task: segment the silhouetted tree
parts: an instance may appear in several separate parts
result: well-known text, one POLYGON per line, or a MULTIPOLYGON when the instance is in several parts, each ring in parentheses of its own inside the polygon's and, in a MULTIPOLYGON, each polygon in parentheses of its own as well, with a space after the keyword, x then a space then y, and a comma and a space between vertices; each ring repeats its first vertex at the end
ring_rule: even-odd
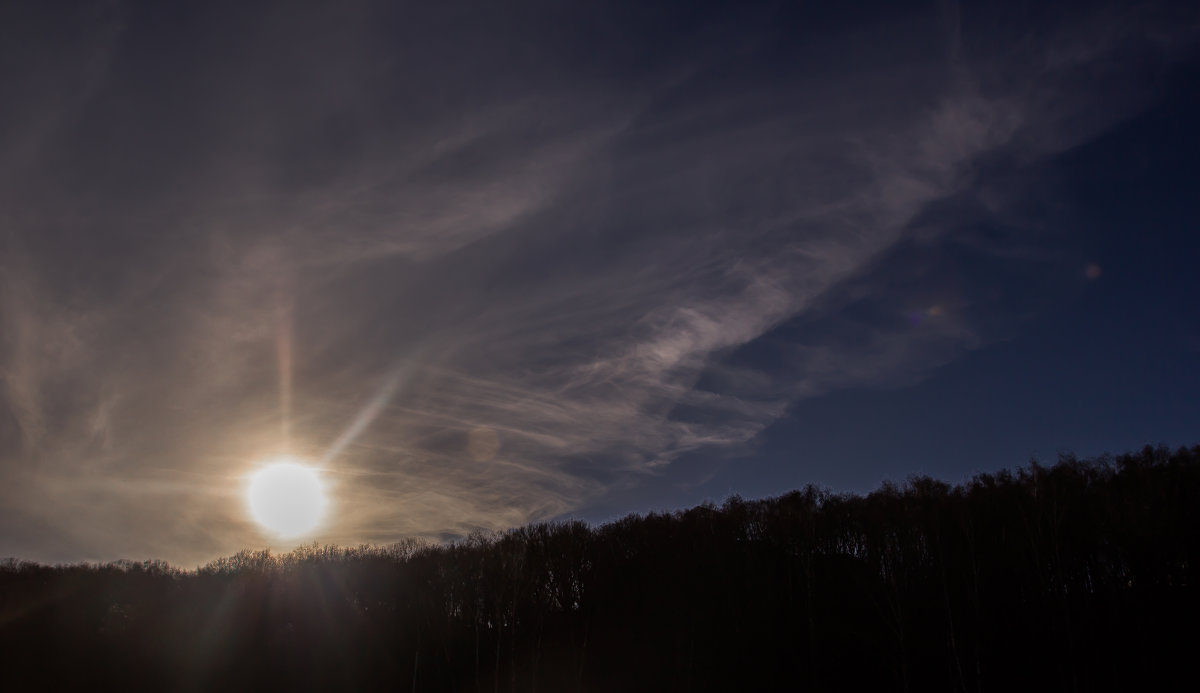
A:
POLYGON ((441 545, 410 541, 386 547, 305 546, 285 554, 246 550, 188 572, 155 561, 46 566, 10 559, 0 563, 0 657, 5 689, 222 690, 606 691, 875 689, 968 691, 1149 689, 1190 674, 1198 602, 1192 565, 1200 540, 1200 449, 1147 448, 1137 453, 1087 460, 1064 456, 1056 463, 981 475, 957 487, 923 476, 861 496, 833 494, 810 486, 770 500, 730 499, 677 512, 632 516, 592 529, 582 522, 544 523, 441 545))

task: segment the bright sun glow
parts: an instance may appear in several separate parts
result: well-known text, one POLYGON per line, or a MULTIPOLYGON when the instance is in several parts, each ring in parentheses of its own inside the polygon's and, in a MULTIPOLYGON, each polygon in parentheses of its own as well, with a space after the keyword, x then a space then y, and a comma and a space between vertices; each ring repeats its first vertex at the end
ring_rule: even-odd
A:
POLYGON ((322 519, 327 503, 324 485, 318 474, 317 470, 289 459, 282 459, 263 467, 251 476, 248 489, 248 499, 250 510, 255 520, 267 530, 283 538, 297 537, 310 532, 322 519))

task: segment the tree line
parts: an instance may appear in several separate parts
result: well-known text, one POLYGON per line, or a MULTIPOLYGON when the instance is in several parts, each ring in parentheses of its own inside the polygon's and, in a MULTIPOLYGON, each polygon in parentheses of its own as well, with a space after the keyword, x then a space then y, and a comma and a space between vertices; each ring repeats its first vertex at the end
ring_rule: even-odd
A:
POLYGON ((595 528, 578 521, 538 524, 438 545, 409 541, 385 547, 306 546, 285 554, 247 550, 188 572, 157 561, 55 566, 9 560, 0 566, 0 686, 6 689, 243 690, 392 690, 485 692, 775 690, 1001 691, 1019 689, 1082 691, 1156 687, 1188 674, 1196 648, 1197 591, 1190 558, 1200 555, 1200 446, 1080 460, 1072 457, 979 476, 957 486, 922 476, 860 496, 807 487, 770 500, 730 499, 677 512, 634 515, 595 528))

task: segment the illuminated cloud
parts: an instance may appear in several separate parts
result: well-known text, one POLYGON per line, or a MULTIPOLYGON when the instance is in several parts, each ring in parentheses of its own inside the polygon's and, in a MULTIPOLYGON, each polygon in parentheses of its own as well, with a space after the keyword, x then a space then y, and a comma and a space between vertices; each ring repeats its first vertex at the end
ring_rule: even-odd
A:
POLYGON ((1057 27, 1053 42, 1012 42, 977 55, 965 50, 958 14, 912 16, 910 32, 848 22, 799 42, 766 14, 700 17, 666 28, 650 10, 615 19, 600 3, 556 10, 455 12, 359 1, 326 8, 254 7, 234 19, 215 9, 119 4, 71 17, 31 14, 0 30, 0 44, 27 72, 3 116, 0 328, 0 446, 6 471, 0 553, 50 559, 157 557, 193 563, 266 542, 245 513, 244 484, 254 462, 288 451, 324 467, 335 503, 322 542, 388 542, 410 535, 446 537, 561 515, 606 492, 660 472, 683 455, 747 445, 796 399, 838 388, 915 378, 982 340, 969 299, 953 295, 883 297, 879 284, 898 245, 915 243, 933 253, 953 221, 928 217, 931 206, 974 193, 1002 216, 1005 196, 980 182, 996 160, 1030 162, 1095 136, 1154 96, 1137 90, 1104 115, 1093 110, 1107 81, 1079 81, 1113 62, 1116 47, 1154 35, 1153 54, 1166 61, 1175 49, 1160 24, 1099 17, 1057 27), (766 336, 795 323, 812 327, 782 348, 782 363, 768 367, 741 356, 766 336), (854 321, 845 308, 878 299, 878 314, 854 321))

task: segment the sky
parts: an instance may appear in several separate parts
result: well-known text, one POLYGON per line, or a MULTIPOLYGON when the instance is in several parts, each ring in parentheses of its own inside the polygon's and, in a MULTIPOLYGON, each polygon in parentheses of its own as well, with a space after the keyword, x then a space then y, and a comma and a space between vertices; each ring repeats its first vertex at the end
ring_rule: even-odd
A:
POLYGON ((188 567, 249 547, 290 548, 257 526, 246 510, 247 475, 284 454, 318 467, 331 495, 325 522, 304 541, 357 545, 421 537, 436 541, 565 517, 597 522, 739 495, 768 497, 811 483, 839 492, 862 492, 921 473, 952 481, 1034 460, 1200 443, 1199 233, 1200 11, 1193 3, 880 2, 375 2, 0 2, 0 555, 54 562, 160 558, 188 567))

